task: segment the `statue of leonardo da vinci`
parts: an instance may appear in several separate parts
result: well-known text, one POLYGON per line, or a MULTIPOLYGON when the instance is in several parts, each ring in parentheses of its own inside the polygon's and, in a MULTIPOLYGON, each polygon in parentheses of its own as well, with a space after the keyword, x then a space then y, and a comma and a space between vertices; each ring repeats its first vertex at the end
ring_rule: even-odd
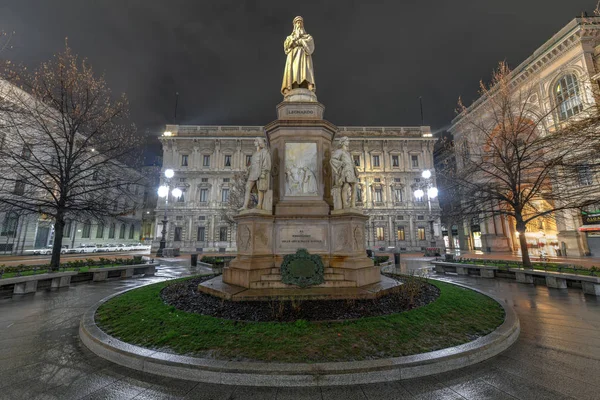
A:
POLYGON ((311 56, 314 51, 314 39, 304 30, 303 17, 297 16, 293 21, 293 31, 286 39, 284 43, 284 51, 287 56, 281 91, 284 95, 291 90, 297 88, 303 88, 311 90, 312 92, 316 91, 313 65, 311 56))

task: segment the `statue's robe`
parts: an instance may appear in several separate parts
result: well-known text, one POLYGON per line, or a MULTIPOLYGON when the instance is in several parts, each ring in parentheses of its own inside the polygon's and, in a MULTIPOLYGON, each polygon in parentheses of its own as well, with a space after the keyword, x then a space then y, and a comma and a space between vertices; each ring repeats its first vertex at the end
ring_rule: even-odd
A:
POLYGON ((308 84, 313 84, 313 91, 317 90, 316 89, 312 59, 311 55, 314 51, 314 42, 312 36, 304 33, 298 41, 301 46, 292 47, 294 36, 292 35, 288 36, 284 43, 284 51, 287 56, 283 77, 282 87, 281 90, 283 94, 287 88, 304 87, 308 88, 308 84))
POLYGON ((267 148, 263 148, 256 152, 252 155, 249 170, 248 181, 258 181, 258 185, 257 189, 263 191, 268 189, 268 181, 271 168, 271 157, 269 152, 267 148))

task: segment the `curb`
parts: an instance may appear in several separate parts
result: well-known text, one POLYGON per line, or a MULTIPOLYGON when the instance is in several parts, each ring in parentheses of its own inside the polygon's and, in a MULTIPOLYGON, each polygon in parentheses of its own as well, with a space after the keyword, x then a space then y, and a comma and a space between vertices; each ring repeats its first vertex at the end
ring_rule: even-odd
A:
POLYGON ((80 323, 79 336, 86 347, 99 356, 122 366, 157 375, 200 382, 233 385, 283 387, 352 385, 383 382, 415 378, 450 371, 481 362, 498 354, 510 347, 518 338, 520 331, 519 319, 513 309, 495 297, 464 285, 452 283, 452 284, 478 292, 493 299, 501 305, 505 312, 505 320, 495 331, 474 341, 458 346, 421 354, 391 358, 351 362, 303 363, 279 363, 231 361, 189 357, 157 351, 126 343, 108 335, 98 328, 94 320, 96 310, 104 303, 112 298, 139 287, 128 289, 107 297, 88 309, 84 314, 80 323))

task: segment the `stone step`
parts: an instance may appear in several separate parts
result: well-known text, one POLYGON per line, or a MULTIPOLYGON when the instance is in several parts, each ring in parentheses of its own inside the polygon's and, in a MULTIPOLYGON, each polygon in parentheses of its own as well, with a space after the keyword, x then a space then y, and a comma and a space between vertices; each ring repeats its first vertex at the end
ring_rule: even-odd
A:
MULTIPOLYGON (((325 273, 323 278, 327 281, 343 281, 344 279, 344 274, 325 273)), ((279 274, 275 274, 271 273, 273 274, 263 275, 261 277, 261 281, 281 281, 281 275, 279 274)))
MULTIPOLYGON (((293 288, 293 285, 287 285, 279 281, 259 281, 255 282, 250 282, 250 289, 265 289, 288 288, 293 288)), ((350 281, 339 280, 337 281, 327 281, 323 284, 316 286, 312 286, 315 288, 331 288, 352 287, 356 287, 356 282, 350 281)))

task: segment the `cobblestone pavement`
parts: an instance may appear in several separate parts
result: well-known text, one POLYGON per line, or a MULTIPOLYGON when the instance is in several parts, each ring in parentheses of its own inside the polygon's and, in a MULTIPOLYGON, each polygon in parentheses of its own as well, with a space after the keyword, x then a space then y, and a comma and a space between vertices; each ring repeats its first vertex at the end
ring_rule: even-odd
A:
MULTIPOLYGON (((320 388, 262 388, 213 385, 159 377, 121 367, 99 358, 85 348, 78 339, 78 326, 81 315, 88 307, 110 294, 130 287, 191 274, 189 267, 160 267, 156 277, 80 284, 56 291, 41 291, 31 295, 0 300, 0 399, 280 399, 341 399, 345 400, 362 399, 594 399, 600 398, 600 301, 593 297, 583 295, 579 289, 557 290, 500 280, 485 280, 467 277, 445 276, 441 279, 471 285, 504 300, 514 307, 520 318, 522 331, 519 340, 507 351, 485 362, 456 371, 423 378, 392 383, 320 388)), ((405 260, 403 271, 426 267, 426 260, 405 260)))

